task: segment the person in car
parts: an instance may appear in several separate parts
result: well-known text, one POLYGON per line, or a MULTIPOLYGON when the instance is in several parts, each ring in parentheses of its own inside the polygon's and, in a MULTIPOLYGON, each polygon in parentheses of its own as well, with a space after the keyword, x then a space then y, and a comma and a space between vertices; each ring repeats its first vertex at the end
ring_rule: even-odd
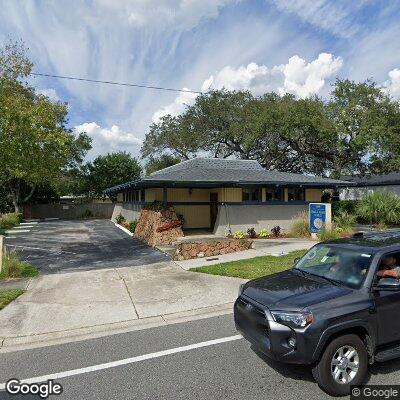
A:
POLYGON ((387 256, 382 259, 380 267, 378 272, 377 273, 377 277, 382 277, 400 279, 400 266, 396 266, 397 262, 395 257, 393 256, 387 256))

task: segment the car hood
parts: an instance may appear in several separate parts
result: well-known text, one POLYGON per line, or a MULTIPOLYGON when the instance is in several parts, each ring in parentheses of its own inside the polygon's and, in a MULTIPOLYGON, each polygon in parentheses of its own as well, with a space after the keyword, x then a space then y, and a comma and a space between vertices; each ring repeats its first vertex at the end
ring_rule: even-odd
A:
POLYGON ((245 287, 243 293, 246 296, 271 309, 278 310, 290 310, 294 311, 304 309, 316 304, 349 294, 352 290, 341 286, 337 286, 320 278, 303 275, 298 271, 291 269, 286 271, 254 280, 249 282, 245 287))

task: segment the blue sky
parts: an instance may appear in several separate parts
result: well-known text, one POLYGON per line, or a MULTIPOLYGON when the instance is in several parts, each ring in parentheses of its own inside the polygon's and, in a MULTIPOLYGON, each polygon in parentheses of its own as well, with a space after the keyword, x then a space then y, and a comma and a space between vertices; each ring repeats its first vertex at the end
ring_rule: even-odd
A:
MULTIPOLYGON (((396 0, 197 0, 93 0, 87 1, 67 0, 1 0, 0 19, 0 40, 3 44, 9 37, 23 40, 29 48, 29 54, 35 65, 35 72, 84 77, 96 79, 200 90, 211 88, 248 89, 257 95, 272 89, 281 93, 290 92, 301 98, 312 94, 328 96, 330 85, 336 77, 346 77, 359 81, 372 78, 396 99, 400 97, 400 3, 396 0)), ((53 98, 68 102, 70 107, 70 125, 78 131, 84 130, 93 138, 93 149, 88 153, 88 158, 110 151, 127 150, 138 156, 141 143, 151 123, 166 113, 179 114, 196 96, 189 93, 172 93, 36 77, 29 80, 37 89, 53 98)))

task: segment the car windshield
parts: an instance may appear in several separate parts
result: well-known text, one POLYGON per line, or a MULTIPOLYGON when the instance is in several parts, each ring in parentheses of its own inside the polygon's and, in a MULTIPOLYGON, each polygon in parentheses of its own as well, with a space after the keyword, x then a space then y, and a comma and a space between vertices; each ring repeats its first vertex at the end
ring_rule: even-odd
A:
POLYGON ((354 250, 321 244, 316 246, 311 249, 296 263, 295 268, 309 274, 315 275, 325 279, 329 280, 333 283, 341 284, 353 288, 357 288, 361 287, 370 266, 372 258, 372 254, 362 252, 354 250))

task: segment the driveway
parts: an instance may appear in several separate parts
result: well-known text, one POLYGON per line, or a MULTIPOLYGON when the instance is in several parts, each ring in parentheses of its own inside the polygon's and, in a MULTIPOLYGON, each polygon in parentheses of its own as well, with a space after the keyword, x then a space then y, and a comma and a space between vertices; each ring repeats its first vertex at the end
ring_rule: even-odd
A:
POLYGON ((27 223, 12 230, 6 240, 7 247, 16 251, 22 259, 27 261, 39 268, 42 273, 59 273, 141 265, 153 264, 169 260, 165 254, 128 235, 119 229, 110 220, 53 220, 49 221, 27 223))

